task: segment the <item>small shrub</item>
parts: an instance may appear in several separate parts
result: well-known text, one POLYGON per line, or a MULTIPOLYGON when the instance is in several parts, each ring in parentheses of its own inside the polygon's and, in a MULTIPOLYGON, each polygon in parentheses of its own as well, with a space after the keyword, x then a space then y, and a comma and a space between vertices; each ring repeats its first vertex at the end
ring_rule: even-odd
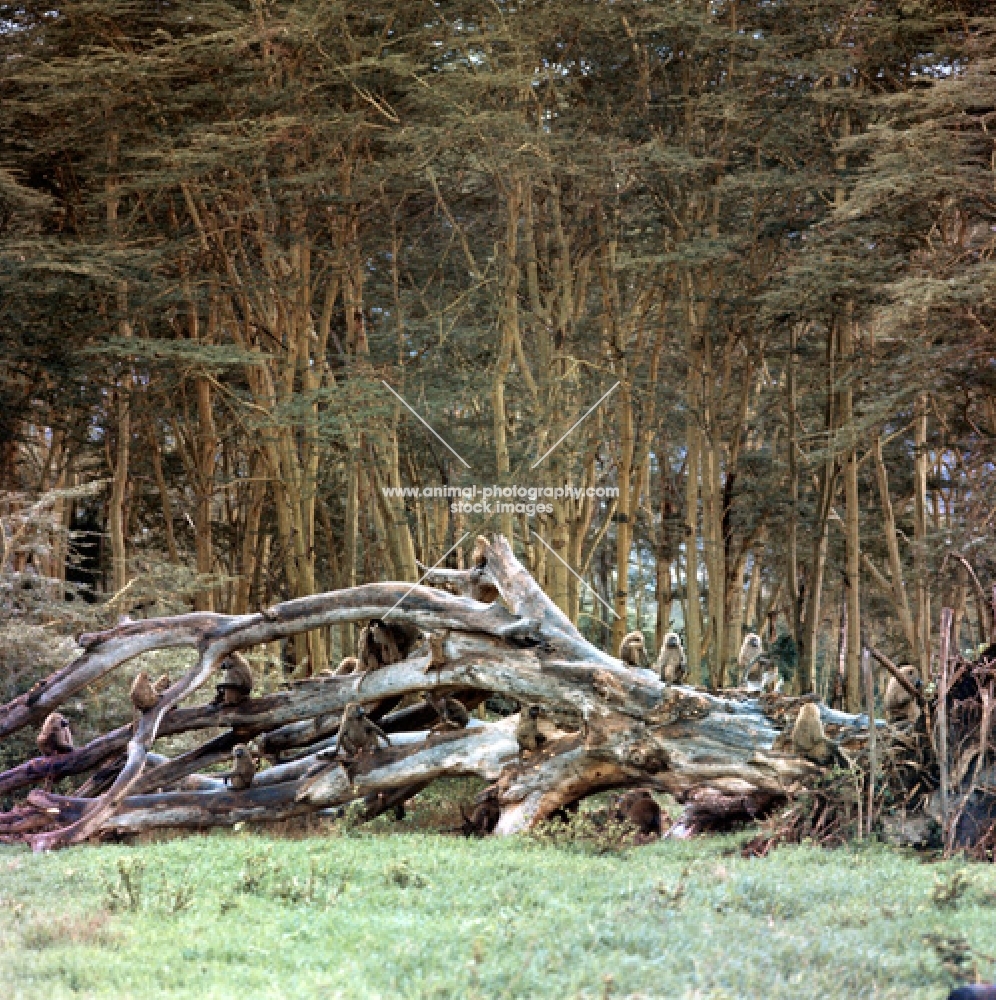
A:
POLYGON ((386 865, 384 872, 387 883, 401 888, 425 888, 429 883, 425 877, 413 869, 408 861, 403 860, 386 865))
POLYGON ((957 907, 966 893, 972 887, 972 881, 964 870, 958 870, 948 879, 938 876, 931 891, 930 897, 934 906, 943 909, 953 909, 957 907))
POLYGON ((159 903, 162 909, 174 914, 182 912, 191 906, 196 896, 196 890, 193 884, 187 883, 172 884, 164 874, 161 878, 159 896, 159 903))
POLYGON ((239 880, 239 888, 242 893, 249 894, 259 894, 263 892, 267 881, 277 869, 270 850, 255 850, 247 854, 244 860, 239 880))
POLYGON ((142 901, 143 882, 145 873, 145 863, 137 859, 122 859, 117 862, 117 880, 105 880, 105 891, 108 909, 112 912, 123 910, 136 911, 140 908, 142 901))
POLYGON ((537 844, 580 850, 596 854, 620 854, 635 845, 637 834, 633 827, 626 822, 617 820, 605 809, 588 812, 581 810, 565 819, 560 818, 548 820, 538 824, 526 835, 537 844))
POLYGON ((924 942, 931 947, 944 970, 954 979, 961 981, 967 980, 978 981, 978 970, 976 958, 967 939, 962 934, 934 932, 923 935, 924 942))
POLYGON ((327 903, 339 893, 345 885, 345 880, 334 893, 330 889, 331 876, 327 869, 320 868, 315 858, 310 858, 308 874, 302 879, 295 875, 289 875, 279 870, 275 871, 273 883, 270 893, 273 897, 287 903, 311 905, 320 902, 327 903))
POLYGON ((686 867, 673 885, 669 885, 661 881, 656 884, 655 891, 659 900, 669 909, 679 909, 685 900, 687 887, 686 880, 690 870, 686 867))

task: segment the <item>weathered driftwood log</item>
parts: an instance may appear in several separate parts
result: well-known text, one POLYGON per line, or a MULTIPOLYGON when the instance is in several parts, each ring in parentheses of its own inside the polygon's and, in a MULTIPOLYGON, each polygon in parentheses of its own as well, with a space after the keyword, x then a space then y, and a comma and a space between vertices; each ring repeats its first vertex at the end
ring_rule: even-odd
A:
MULTIPOLYGON (((0 708, 0 736, 38 720, 78 689, 149 649, 186 646, 198 649, 199 660, 136 725, 116 730, 61 760, 32 761, 0 776, 0 789, 10 790, 35 777, 47 780, 108 764, 126 751, 114 779, 91 780, 92 798, 32 792, 27 808, 0 818, 0 835, 23 835, 38 851, 73 844, 93 836, 169 826, 205 826, 287 818, 361 799, 371 812, 445 775, 478 775, 495 784, 502 813, 498 829, 503 834, 525 829, 565 805, 603 789, 639 785, 663 789, 682 799, 710 793, 715 801, 775 801, 819 771, 811 762, 772 747, 786 724, 766 709, 767 702, 714 695, 663 683, 652 671, 629 668, 588 642, 521 566, 504 537, 479 547, 485 561, 465 573, 475 593, 491 582, 506 604, 486 604, 428 587, 383 583, 297 600, 246 617, 198 614, 123 624, 106 632, 81 637, 84 655, 25 695, 0 708), (229 653, 321 626, 377 617, 398 618, 427 630, 448 630, 443 659, 431 655, 429 642, 401 662, 368 673, 319 678, 239 705, 178 708, 179 703, 204 684, 229 653), (516 717, 454 732, 402 735, 392 745, 350 761, 308 751, 334 745, 337 717, 347 703, 379 704, 429 690, 504 694, 516 701, 584 720, 580 732, 559 734, 536 753, 522 756, 515 738, 516 717), (265 752, 302 747, 303 759, 261 771, 250 789, 235 792, 199 770, 226 757, 234 744, 255 738, 265 752), (149 761, 152 744, 159 735, 221 726, 230 731, 170 761, 149 761)), ((392 716, 423 728, 425 708, 400 710, 392 716)), ((825 712, 825 719, 861 729, 861 720, 825 712)), ((446 585, 460 591, 460 571, 446 571, 446 585)))

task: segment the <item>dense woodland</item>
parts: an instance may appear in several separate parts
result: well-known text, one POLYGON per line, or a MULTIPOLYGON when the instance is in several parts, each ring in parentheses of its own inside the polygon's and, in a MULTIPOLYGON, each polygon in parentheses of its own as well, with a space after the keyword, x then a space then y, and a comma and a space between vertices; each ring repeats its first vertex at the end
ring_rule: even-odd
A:
MULTIPOLYGON (((476 533, 500 531, 555 604, 597 645, 614 651, 626 630, 643 628, 652 649, 677 624, 699 680, 717 690, 731 682, 743 633, 761 631, 793 689, 859 711, 863 640, 928 674, 942 605, 954 609, 956 643, 965 650, 990 639, 996 425, 996 19, 987 0, 671 0, 663 2, 134 2, 0 3, 0 510, 6 650, 28 625, 55 635, 91 623, 192 609, 243 614, 280 601, 376 581, 415 581, 433 564, 464 568, 476 533), (552 500, 549 513, 460 514, 447 499, 387 494, 385 488, 610 486, 617 495, 552 500), (435 438, 389 390, 401 395, 446 441, 435 438), (608 391, 612 393, 554 449, 554 445, 608 391)), ((280 652, 288 668, 305 676, 354 651, 354 624, 300 632, 280 652)), ((7 675, 7 699, 34 680, 7 675)))

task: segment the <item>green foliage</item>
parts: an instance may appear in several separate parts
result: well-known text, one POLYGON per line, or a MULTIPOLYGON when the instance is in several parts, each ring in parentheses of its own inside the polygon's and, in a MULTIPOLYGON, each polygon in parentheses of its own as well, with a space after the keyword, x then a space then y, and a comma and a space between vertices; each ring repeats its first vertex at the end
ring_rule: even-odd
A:
POLYGON ((936 907, 943 909, 955 909, 959 905, 966 893, 972 886, 972 880, 965 870, 957 870, 948 877, 938 876, 931 891, 931 900, 936 907))
POLYGON ((798 663, 798 649, 794 639, 789 633, 780 633, 772 645, 768 655, 777 667, 780 677, 787 683, 793 679, 798 663))

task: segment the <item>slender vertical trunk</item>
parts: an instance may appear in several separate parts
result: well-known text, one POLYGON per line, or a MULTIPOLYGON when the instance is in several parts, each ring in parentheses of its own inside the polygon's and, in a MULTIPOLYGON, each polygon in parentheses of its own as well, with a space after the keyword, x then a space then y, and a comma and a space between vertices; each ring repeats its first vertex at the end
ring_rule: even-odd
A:
POLYGON ((787 414, 788 430, 787 439, 790 505, 787 542, 786 583, 792 610, 790 617, 790 627, 800 658, 799 679, 805 691, 812 690, 813 680, 800 666, 806 659, 806 650, 802 648, 802 624, 803 609, 799 583, 798 533, 799 495, 797 387, 798 325, 793 323, 790 333, 790 347, 787 368, 787 414))
MULTIPOLYGON (((212 508, 215 462, 218 442, 213 413, 211 386, 206 378, 201 377, 196 380, 196 395, 198 418, 197 464, 198 468, 197 497, 195 513, 195 536, 196 566, 199 575, 207 577, 213 573, 212 508)), ((207 589, 199 589, 195 597, 195 609, 202 611, 214 611, 214 587, 207 589)))
POLYGON ((632 479, 634 448, 634 434, 631 392, 628 382, 623 380, 619 387, 616 410, 619 423, 618 498, 616 518, 616 559, 617 581, 614 604, 614 610, 619 617, 614 620, 613 651, 617 649, 628 627, 627 623, 629 558, 632 547, 632 516, 633 510, 632 479))
MULTIPOLYGON (((344 531, 344 554, 339 584, 340 588, 347 589, 355 586, 357 582, 359 483, 358 452, 354 447, 349 453, 346 464, 347 484, 347 492, 344 531)), ((356 648, 353 623, 345 623, 340 626, 340 640, 343 656, 351 655, 356 648)))
POLYGON ((655 645, 658 650, 662 646, 664 635, 670 630, 671 612, 673 600, 672 569, 672 561, 658 558, 656 565, 656 578, 655 587, 657 606, 657 620, 655 632, 655 645))
POLYGON ((953 830, 949 830, 949 811, 948 806, 949 784, 948 737, 947 701, 948 697, 948 661, 953 613, 951 608, 942 608, 941 613, 939 644, 939 675, 937 707, 937 730, 940 788, 940 802, 945 851, 950 849, 953 830))
MULTIPOLYGON (((499 484, 506 485, 510 469, 510 460, 507 437, 507 414, 505 398, 505 381, 510 371, 517 335, 520 274, 516 260, 518 239, 517 238, 521 196, 521 186, 517 181, 508 186, 507 199, 504 288, 499 320, 499 350, 492 381, 493 430, 495 444, 496 469, 499 484)), ((503 512, 499 517, 500 531, 510 539, 513 533, 513 514, 503 512)))
POLYGON ((687 464, 686 493, 686 537, 684 546, 686 587, 685 626, 688 664, 693 683, 698 683, 702 652, 701 612, 699 590, 697 541, 698 533, 699 433, 695 415, 689 413, 686 432, 687 464))
MULTIPOLYGON (((849 383, 841 392, 840 420, 848 439, 845 462, 844 482, 846 511, 845 531, 846 553, 846 571, 848 586, 848 628, 846 699, 847 712, 859 713, 862 699, 861 664, 860 541, 858 474, 858 463, 853 420, 853 391, 849 383)), ((848 379, 853 375, 852 368, 854 358, 852 322, 849 315, 840 324, 840 350, 842 358, 848 363, 848 379)))
POLYGON ((837 671, 834 686, 834 707, 843 708, 846 693, 847 657, 849 642, 849 602, 847 592, 848 588, 845 582, 841 606, 840 631, 837 661, 837 671))
POLYGON ((862 673, 868 722, 869 766, 866 817, 866 827, 869 838, 872 834, 874 815, 874 809, 877 763, 877 735, 875 717, 875 687, 870 654, 867 649, 862 649, 862 673))
POLYGON ((827 369, 825 426, 828 445, 826 461, 820 475, 820 495, 813 540, 813 552, 805 603, 803 638, 800 651, 800 664, 799 693, 809 693, 814 689, 818 634, 821 615, 821 604, 828 550, 829 520, 837 487, 837 473, 835 456, 837 419, 834 388, 836 365, 836 324, 828 330, 826 350, 827 369))
MULTIPOLYGON (((112 484, 108 513, 108 529, 111 547, 112 577, 112 590, 116 594, 123 590, 128 581, 125 519, 126 515, 125 507, 129 478, 131 423, 130 404, 131 374, 126 365, 116 388, 116 442, 112 473, 112 484)), ((119 238, 118 210, 119 204, 117 168, 119 136, 115 131, 109 136, 107 157, 108 175, 105 185, 107 226, 112 241, 117 243, 119 238)), ((118 319, 118 335, 123 338, 132 337, 132 328, 128 316, 128 285, 122 281, 117 284, 116 307, 118 319)))
POLYGON ((170 563, 179 564, 179 556, 175 536, 173 522, 173 511, 167 483, 162 466, 162 454, 158 436, 154 423, 150 420, 146 427, 149 452, 163 513, 165 539, 170 563))
POLYGON ((914 510, 914 545, 913 549, 916 616, 917 662, 922 679, 926 682, 930 675, 930 606, 926 562, 927 515, 926 504, 928 469, 927 433, 928 429, 928 397, 924 394, 919 397, 916 404, 914 433, 915 443, 913 488, 914 510))
POLYGON ((750 579, 748 584, 744 615, 744 621, 748 629, 757 632, 761 631, 757 616, 762 584, 762 556, 763 546, 760 541, 755 548, 752 562, 750 579))
POLYGON ((250 464, 250 473, 249 496, 243 529, 239 570, 232 610, 232 614, 245 614, 249 612, 252 584, 258 573, 257 563, 260 553, 259 535, 263 505, 266 493, 266 482, 263 475, 264 461, 257 451, 250 464))
POLYGON ((910 609, 904 584, 902 564, 898 541, 898 535, 890 493, 888 477, 882 451, 881 437, 876 437, 872 447, 872 453, 883 518, 884 535, 887 548, 893 598, 905 639, 912 655, 916 658, 918 654, 916 630, 910 609))

